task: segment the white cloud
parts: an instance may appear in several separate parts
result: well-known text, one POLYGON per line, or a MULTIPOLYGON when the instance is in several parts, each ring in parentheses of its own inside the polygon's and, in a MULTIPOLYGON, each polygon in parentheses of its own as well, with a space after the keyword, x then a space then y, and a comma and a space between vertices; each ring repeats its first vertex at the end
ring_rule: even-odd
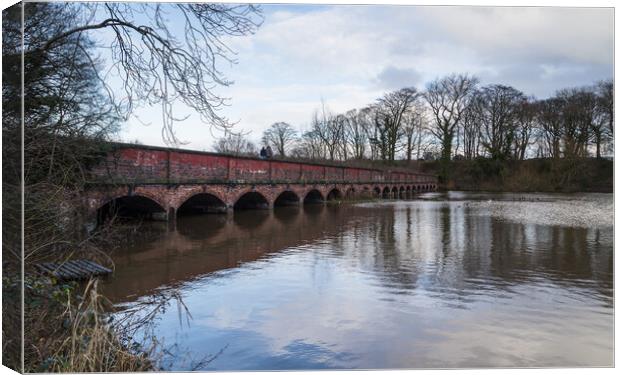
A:
MULTIPOLYGON (((439 76, 455 72, 465 72, 479 75, 484 83, 498 82, 512 85, 528 94, 544 97, 563 87, 588 84, 596 80, 611 77, 613 70, 613 9, 567 8, 363 6, 265 6, 265 23, 254 36, 229 39, 229 43, 238 53, 238 64, 224 70, 236 84, 217 91, 232 98, 231 105, 222 112, 233 120, 240 120, 237 128, 252 132, 251 138, 258 140, 262 131, 275 121, 286 121, 299 128, 309 122, 313 111, 323 98, 332 110, 338 112, 366 105, 388 90, 410 85, 423 89, 425 83, 439 76)), ((188 147, 201 149, 210 147, 214 138, 208 130, 208 124, 202 124, 196 114, 176 127, 180 139, 192 140, 188 147)), ((156 108, 141 111, 140 115, 155 124, 147 129, 133 123, 123 134, 124 140, 143 139, 145 143, 152 143, 159 116, 156 108)))
POLYGON ((377 85, 383 89, 392 90, 396 90, 405 86, 415 86, 419 84, 421 78, 420 74, 416 69, 408 68, 403 69, 392 66, 388 66, 381 71, 376 78, 377 85))
POLYGON ((505 59, 562 60, 568 59, 575 62, 602 64, 611 64, 613 51, 613 13, 612 9, 580 8, 521 7, 423 7, 419 9, 425 14, 426 26, 433 28, 435 32, 431 34, 443 40, 450 40, 454 43, 471 47, 485 60, 492 62, 505 59))

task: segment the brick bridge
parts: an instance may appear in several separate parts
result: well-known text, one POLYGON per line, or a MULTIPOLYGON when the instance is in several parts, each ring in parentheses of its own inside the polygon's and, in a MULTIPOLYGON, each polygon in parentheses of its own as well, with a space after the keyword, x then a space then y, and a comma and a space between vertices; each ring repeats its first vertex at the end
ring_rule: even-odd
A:
POLYGON ((366 198, 409 198, 418 192, 431 191, 437 189, 437 176, 401 170, 385 170, 280 160, 266 160, 250 157, 225 155, 215 153, 147 146, 115 143, 103 161, 90 170, 89 182, 85 197, 86 217, 88 223, 101 222, 113 211, 122 215, 139 214, 162 220, 174 220, 179 213, 225 212, 233 209, 254 208, 272 208, 276 206, 323 202, 331 200, 366 198))

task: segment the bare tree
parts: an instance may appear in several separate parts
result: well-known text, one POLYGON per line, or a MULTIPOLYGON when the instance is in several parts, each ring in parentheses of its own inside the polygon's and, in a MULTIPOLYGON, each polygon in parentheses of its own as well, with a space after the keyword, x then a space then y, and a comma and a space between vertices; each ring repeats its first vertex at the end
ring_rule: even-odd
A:
POLYGON ((370 152, 369 156, 371 160, 375 160, 379 159, 380 155, 379 129, 375 126, 376 114, 376 105, 370 105, 359 110, 358 115, 358 119, 367 139, 368 145, 370 152))
POLYGON ((482 143, 492 159, 505 159, 510 157, 514 141, 516 129, 518 112, 521 103, 525 97, 521 92, 509 86, 499 85, 489 85, 477 90, 473 97, 471 105, 476 113, 476 120, 481 124, 482 143))
POLYGON ((594 140, 596 147, 596 157, 601 158, 601 149, 602 143, 608 139, 613 139, 613 86, 613 81, 611 80, 599 81, 595 86, 594 90, 596 97, 596 113, 595 118, 592 124, 592 129, 594 140))
POLYGON ((583 156, 587 156, 587 148, 591 135, 590 131, 596 114, 596 99, 594 94, 588 87, 582 88, 561 89, 556 95, 561 102, 562 139, 563 143, 563 155, 566 157, 583 156))
POLYGON ((60 254, 80 241, 81 228, 79 207, 74 198, 82 191, 86 182, 85 173, 87 166, 97 161, 105 144, 118 129, 119 120, 97 77, 97 63, 89 57, 95 42, 86 35, 73 34, 42 50, 38 48, 52 37, 69 29, 66 20, 76 16, 77 12, 74 8, 54 3, 38 3, 22 2, 3 11, 3 93, 2 97, 3 127, 3 210, 5 221, 2 229, 6 239, 19 239, 19 229, 22 224, 29 229, 24 232, 23 244, 3 242, 4 260, 18 263, 27 258, 29 262, 60 254), (20 197, 22 190, 24 201, 22 206, 20 197), (24 74, 20 74, 23 62, 24 74))
POLYGON ((345 130, 343 121, 340 121, 326 109, 325 105, 323 102, 320 113, 318 110, 314 113, 311 125, 312 127, 312 134, 317 137, 320 142, 322 147, 324 147, 330 160, 334 160, 337 158, 344 136, 344 130, 345 130))
POLYGON ((364 126, 365 123, 364 114, 356 109, 348 111, 345 115, 348 120, 346 124, 345 135, 346 143, 350 144, 352 149, 354 159, 363 159, 365 154, 368 138, 366 130, 364 126))
POLYGON ((415 88, 409 87, 393 92, 387 94, 377 100, 375 119, 375 124, 379 132, 383 159, 391 161, 395 160, 396 153, 403 133, 403 119, 405 115, 411 108, 414 103, 419 96, 419 94, 415 88))
POLYGON ((562 102, 560 99, 553 97, 539 102, 538 121, 541 133, 540 137, 544 149, 546 150, 545 154, 553 158, 559 158, 561 154, 562 126, 562 120, 561 116, 562 106, 562 102))
POLYGON ((301 158, 318 159, 325 159, 326 155, 325 148, 321 140, 313 129, 309 131, 303 132, 297 145, 293 149, 291 154, 295 157, 301 158))
POLYGON ((227 132, 214 143, 213 147, 216 152, 240 155, 244 154, 249 155, 256 155, 257 151, 256 145, 252 142, 246 138, 244 134, 233 133, 227 132))
POLYGON ((441 175, 444 179, 448 178, 449 171, 447 164, 451 157, 452 151, 452 145, 457 128, 460 124, 461 120, 469 101, 469 98, 474 91, 478 82, 477 78, 466 75, 454 75, 454 74, 431 82, 427 87, 424 97, 430 106, 434 120, 434 124, 430 128, 431 132, 439 139, 442 145, 442 168, 441 175))
POLYGON ((472 159, 479 156, 479 150, 481 135, 480 122, 478 121, 477 114, 473 106, 468 106, 463 114, 462 121, 463 143, 463 151, 465 159, 472 159))
POLYGON ((604 80, 597 83, 596 88, 597 93, 599 110, 602 116, 607 120, 607 124, 609 133, 613 136, 614 116, 614 84, 613 80, 609 79, 608 80, 604 80))
POLYGON ((422 141, 426 127, 426 109, 420 101, 416 100, 411 107, 405 114, 403 120, 403 130, 405 146, 405 153, 407 161, 411 161, 415 150, 417 160, 420 156, 420 150, 422 141))
POLYGON ((514 139, 514 157, 519 160, 525 159, 526 153, 528 148, 531 144, 536 125, 536 119, 538 108, 538 103, 534 98, 530 97, 528 98, 524 98, 518 105, 515 119, 516 123, 514 139))
POLYGON ((273 147, 279 155, 286 156, 287 151, 297 141, 297 132, 290 124, 283 122, 278 122, 271 125, 271 127, 264 131, 262 139, 263 144, 268 145, 273 147))
MULTIPOLYGON (((36 43, 29 43, 24 51, 24 60, 36 59, 71 38, 94 32, 110 31, 111 39, 110 48, 112 56, 111 69, 122 81, 122 95, 114 95, 118 88, 112 87, 107 76, 100 75, 99 79, 105 85, 118 113, 125 118, 130 116, 134 107, 144 104, 162 106, 162 137, 168 143, 177 143, 172 124, 180 120, 173 110, 173 104, 178 100, 197 112, 205 123, 218 129, 229 129, 233 124, 217 112, 226 104, 228 99, 218 95, 213 89, 218 86, 229 86, 232 82, 225 77, 218 65, 223 62, 228 64, 235 63, 234 54, 225 42, 228 37, 253 34, 262 22, 261 9, 251 5, 180 3, 108 3, 64 3, 60 5, 75 15, 72 19, 76 22, 72 27, 61 29, 36 43), (178 15, 173 19, 170 14, 178 15), (183 30, 180 35, 176 30, 183 30)), ((92 64, 96 65, 95 52, 77 46, 90 58, 92 64)))
POLYGON ((335 130, 334 134, 339 134, 339 140, 337 150, 338 158, 341 160, 348 160, 350 151, 348 139, 347 134, 349 127, 349 119, 346 115, 342 114, 338 114, 331 119, 331 127, 335 130))

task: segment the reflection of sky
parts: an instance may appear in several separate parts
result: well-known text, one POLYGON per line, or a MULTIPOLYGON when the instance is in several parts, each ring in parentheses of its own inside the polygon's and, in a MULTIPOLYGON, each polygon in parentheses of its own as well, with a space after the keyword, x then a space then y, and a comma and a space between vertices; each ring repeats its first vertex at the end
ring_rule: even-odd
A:
MULTIPOLYGON (((611 364, 613 353, 610 262, 612 247, 611 229, 589 228, 564 229, 536 224, 524 225, 480 215, 459 202, 440 204, 436 202, 401 202, 394 205, 377 205, 376 216, 350 217, 354 223, 341 233, 310 244, 290 248, 232 270, 220 271, 185 284, 180 290, 193 317, 189 327, 181 327, 174 308, 162 315, 157 330, 167 343, 177 342, 179 353, 190 353, 196 358, 225 350, 206 368, 219 370, 256 369, 382 368, 524 366, 603 366, 611 364)), ((184 369, 186 365, 178 361, 169 365, 174 369, 184 369)))

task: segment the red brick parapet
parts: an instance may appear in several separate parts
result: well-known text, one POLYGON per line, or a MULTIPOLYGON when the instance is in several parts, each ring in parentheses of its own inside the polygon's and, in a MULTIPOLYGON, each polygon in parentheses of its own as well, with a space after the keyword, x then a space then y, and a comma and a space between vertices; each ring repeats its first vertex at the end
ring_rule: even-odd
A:
POLYGON ((113 149, 101 164, 91 170, 90 181, 99 184, 121 183, 146 184, 223 183, 243 184, 306 183, 419 183, 437 184, 437 177, 429 174, 398 170, 363 168, 347 166, 273 159, 269 160, 244 156, 233 156, 208 152, 126 144, 113 144, 113 149))

